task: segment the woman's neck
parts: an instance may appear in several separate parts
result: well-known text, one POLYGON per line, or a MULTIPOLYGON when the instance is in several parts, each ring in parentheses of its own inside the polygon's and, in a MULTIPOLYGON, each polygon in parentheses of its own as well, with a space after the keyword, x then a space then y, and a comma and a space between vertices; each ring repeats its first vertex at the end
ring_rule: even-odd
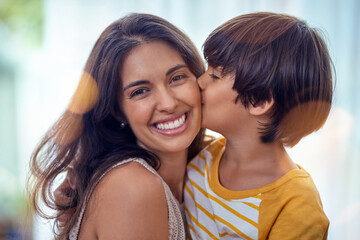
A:
POLYGON ((187 157, 187 150, 182 152, 172 153, 167 153, 157 154, 160 159, 161 165, 157 172, 163 179, 167 184, 175 197, 180 203, 183 201, 183 195, 184 179, 186 171, 187 157))

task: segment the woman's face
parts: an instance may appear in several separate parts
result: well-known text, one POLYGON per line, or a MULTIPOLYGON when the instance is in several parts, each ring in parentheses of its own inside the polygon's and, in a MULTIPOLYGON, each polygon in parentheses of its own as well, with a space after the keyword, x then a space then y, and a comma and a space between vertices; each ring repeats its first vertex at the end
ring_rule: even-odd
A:
POLYGON ((138 144, 148 150, 160 155, 165 152, 169 153, 173 153, 186 150, 197 134, 200 128, 201 120, 201 102, 199 88, 196 81, 196 78, 189 69, 180 54, 166 43, 159 41, 146 43, 134 48, 126 58, 122 68, 121 75, 123 90, 122 109, 126 116, 129 124, 138 140, 138 144))

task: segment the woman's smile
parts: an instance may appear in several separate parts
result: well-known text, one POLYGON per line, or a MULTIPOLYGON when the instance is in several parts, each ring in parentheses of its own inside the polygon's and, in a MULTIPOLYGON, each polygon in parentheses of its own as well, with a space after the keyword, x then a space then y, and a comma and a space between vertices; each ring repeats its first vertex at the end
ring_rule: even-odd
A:
POLYGON ((153 124, 151 126, 155 131, 161 134, 170 136, 179 134, 185 131, 187 127, 189 122, 188 120, 189 118, 187 117, 189 113, 190 112, 186 112, 181 114, 177 114, 177 116, 170 116, 166 118, 168 119, 164 119, 153 124))

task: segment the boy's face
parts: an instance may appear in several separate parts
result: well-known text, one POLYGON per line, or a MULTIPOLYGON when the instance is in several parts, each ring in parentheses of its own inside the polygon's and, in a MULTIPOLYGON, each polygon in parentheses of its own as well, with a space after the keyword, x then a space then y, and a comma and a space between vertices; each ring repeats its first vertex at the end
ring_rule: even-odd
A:
POLYGON ((246 124, 249 114, 242 104, 240 100, 235 103, 236 98, 238 94, 232 87, 233 87, 235 76, 234 74, 228 74, 224 76, 221 75, 221 67, 215 68, 209 66, 206 72, 198 79, 198 83, 202 91, 202 127, 215 131, 225 136, 231 133, 240 126, 246 124))

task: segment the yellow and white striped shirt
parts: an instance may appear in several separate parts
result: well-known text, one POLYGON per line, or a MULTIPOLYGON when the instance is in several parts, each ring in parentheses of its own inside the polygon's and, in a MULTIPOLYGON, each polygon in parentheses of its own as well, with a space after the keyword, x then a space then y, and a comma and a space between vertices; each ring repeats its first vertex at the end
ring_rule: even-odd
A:
POLYGON ((257 189, 242 191, 233 191, 226 189, 219 183, 218 170, 219 163, 225 149, 225 138, 219 138, 213 142, 201 152, 188 164, 184 195, 185 210, 189 231, 188 239, 266 239, 270 238, 277 239, 312 239, 326 239, 329 222, 323 210, 319 196, 310 176, 303 168, 293 170, 275 182, 257 189))

